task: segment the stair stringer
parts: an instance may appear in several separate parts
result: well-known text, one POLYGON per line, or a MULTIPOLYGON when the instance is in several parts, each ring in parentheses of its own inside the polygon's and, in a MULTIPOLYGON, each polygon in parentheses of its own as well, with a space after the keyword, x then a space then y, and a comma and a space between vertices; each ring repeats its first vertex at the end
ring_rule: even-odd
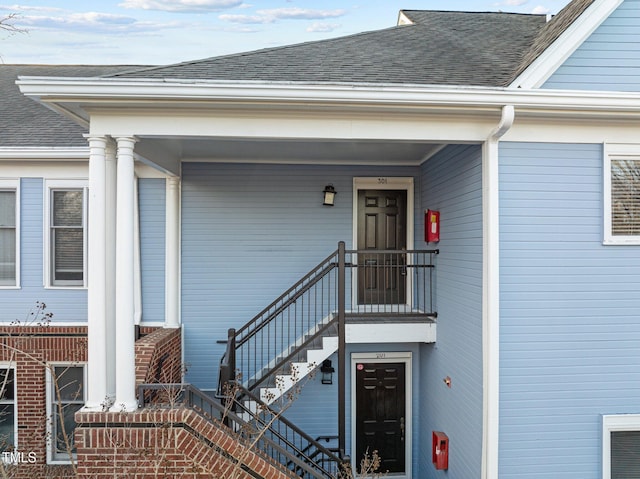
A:
POLYGON ((322 349, 308 349, 306 352, 306 362, 295 362, 291 363, 291 368, 292 372, 288 374, 276 374, 275 379, 275 386, 271 387, 261 387, 259 396, 262 401, 268 405, 272 404, 279 399, 293 387, 317 368, 327 359, 338 350, 339 344, 339 340, 337 336, 327 336, 322 338, 322 349))

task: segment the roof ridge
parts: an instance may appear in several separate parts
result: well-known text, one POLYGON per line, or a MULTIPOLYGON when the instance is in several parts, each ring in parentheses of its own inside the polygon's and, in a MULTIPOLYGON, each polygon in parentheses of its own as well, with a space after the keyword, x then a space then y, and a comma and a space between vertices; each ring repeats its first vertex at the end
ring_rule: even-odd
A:
POLYGON ((481 10, 483 11, 463 10, 433 10, 411 9, 401 9, 402 12, 409 12, 432 13, 462 14, 492 14, 513 15, 517 15, 530 17, 541 16, 546 16, 546 14, 529 13, 515 12, 495 11, 481 10))
POLYGON ((111 75, 105 75, 105 77, 115 77, 130 73, 139 73, 156 71, 161 69, 178 67, 214 61, 237 58, 248 57, 269 52, 282 51, 299 47, 305 45, 334 42, 335 41, 341 41, 345 39, 359 37, 367 35, 376 34, 380 32, 402 28, 413 25, 393 25, 393 26, 381 29, 364 31, 342 36, 296 43, 263 48, 254 50, 238 52, 228 54, 197 59, 163 65, 159 65, 128 71, 119 72, 111 75))

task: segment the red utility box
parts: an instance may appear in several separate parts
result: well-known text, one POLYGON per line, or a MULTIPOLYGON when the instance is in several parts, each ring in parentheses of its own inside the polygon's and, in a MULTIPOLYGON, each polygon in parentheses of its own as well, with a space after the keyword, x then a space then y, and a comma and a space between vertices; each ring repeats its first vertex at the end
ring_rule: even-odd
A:
POLYGON ((448 436, 444 432, 438 431, 433 431, 432 440, 432 461, 436 469, 441 470, 448 470, 449 443, 448 436))
POLYGON ((429 243, 430 242, 439 242, 440 238, 440 212, 432 210, 426 210, 425 215, 425 241, 429 243))

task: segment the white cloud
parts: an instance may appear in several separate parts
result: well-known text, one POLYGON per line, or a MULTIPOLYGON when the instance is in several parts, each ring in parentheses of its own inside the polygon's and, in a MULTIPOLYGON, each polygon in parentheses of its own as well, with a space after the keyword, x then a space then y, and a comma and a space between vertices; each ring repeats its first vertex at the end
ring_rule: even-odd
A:
POLYGON ((220 19, 226 21, 233 23, 244 24, 264 24, 273 23, 276 18, 272 17, 257 15, 251 15, 229 14, 218 15, 220 19))
POLYGON ((17 13, 26 12, 42 12, 47 13, 60 12, 64 10, 62 8, 52 7, 31 6, 25 5, 20 5, 16 4, 14 5, 0 5, 0 10, 8 11, 17 13))
POLYGON ((185 27, 177 22, 160 24, 155 22, 142 22, 132 17, 114 14, 95 12, 83 12, 48 16, 42 15, 25 15, 21 17, 21 25, 31 31, 41 30, 50 31, 62 31, 66 34, 77 33, 95 33, 116 35, 146 32, 156 32, 161 29, 185 27))
POLYGON ((217 11, 237 7, 243 4, 242 0, 125 0, 118 6, 129 9, 156 10, 174 12, 198 12, 217 11))
POLYGON ((504 5, 513 6, 520 6, 525 4, 528 3, 528 0, 506 0, 504 3, 504 5))
POLYGON ((223 14, 219 16, 220 19, 228 22, 242 24, 268 24, 276 22, 278 20, 318 20, 342 16, 346 14, 346 10, 316 10, 296 8, 282 8, 278 9, 259 10, 253 15, 229 14, 223 14))
POLYGON ((531 13, 534 14, 549 14, 551 10, 549 8, 539 5, 534 8, 531 13))
POLYGON ((258 10, 257 13, 261 15, 273 16, 278 19, 301 19, 310 20, 332 18, 340 17, 346 14, 346 11, 342 9, 332 10, 320 10, 304 9, 296 7, 292 8, 286 8, 263 10, 258 10))
POLYGON ((320 33, 331 32, 337 29, 342 25, 338 24, 331 24, 323 22, 315 22, 305 30, 308 32, 313 33, 320 33))

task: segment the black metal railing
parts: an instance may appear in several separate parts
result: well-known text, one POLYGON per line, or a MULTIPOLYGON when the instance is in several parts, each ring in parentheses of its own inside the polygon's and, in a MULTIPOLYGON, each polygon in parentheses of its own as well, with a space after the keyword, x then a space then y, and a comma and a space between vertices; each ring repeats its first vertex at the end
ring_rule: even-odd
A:
POLYGON ((310 344, 323 335, 329 334, 337 316, 337 252, 332 254, 241 328, 229 330, 226 352, 221 362, 220 386, 229 381, 239 380, 246 389, 253 390, 264 383, 286 365, 298 359, 304 360, 298 356, 310 344))
MULTIPOLYGON (((300 477, 319 479, 338 479, 342 477, 344 469, 349 463, 349 457, 342 458, 332 450, 309 436, 284 417, 281 412, 275 411, 250 392, 239 385, 233 385, 233 392, 228 395, 225 402, 221 402, 189 384, 143 384, 138 387, 138 396, 141 407, 186 407, 194 410, 207 419, 216 421, 221 428, 224 424, 237 439, 254 448, 275 461, 286 467, 300 477)), ((235 458, 242 468, 242 458, 235 458)))
POLYGON ((383 315, 387 317, 410 316, 436 317, 434 302, 434 257, 439 250, 345 250, 342 242, 342 249, 338 249, 241 328, 228 330, 227 350, 221 361, 220 372, 220 386, 229 381, 239 380, 247 389, 252 390, 267 383, 274 374, 292 362, 304 361, 303 352, 322 336, 337 334, 336 322, 340 313, 339 296, 344 294, 344 316, 361 317, 383 315), (338 288, 340 275, 344 276, 344 286, 338 288), (344 270, 340 272, 340 264, 344 265, 344 270))

